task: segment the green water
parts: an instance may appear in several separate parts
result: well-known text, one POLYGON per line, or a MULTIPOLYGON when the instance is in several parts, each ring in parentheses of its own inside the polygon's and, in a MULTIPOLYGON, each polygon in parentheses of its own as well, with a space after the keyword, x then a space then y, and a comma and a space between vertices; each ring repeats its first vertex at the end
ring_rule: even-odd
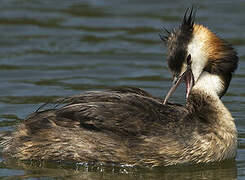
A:
MULTIPOLYGON (((2 0, 0 10, 0 131, 10 130, 30 113, 34 111, 43 103, 59 97, 81 93, 87 90, 100 90, 123 85, 140 87, 156 96, 163 97, 169 88, 171 79, 165 60, 165 48, 158 35, 161 27, 171 28, 177 27, 186 8, 196 1, 138 0, 125 1, 121 0, 52 0, 48 1, 38 0, 2 0)), ((240 60, 239 68, 234 76, 227 94, 222 100, 235 118, 239 134, 239 143, 236 161, 204 166, 191 166, 160 168, 151 169, 123 167, 110 167, 79 164, 23 162, 7 162, 1 157, 0 170, 0 177, 10 179, 57 179, 186 179, 243 179, 245 175, 245 89, 245 20, 245 2, 241 0, 231 1, 226 0, 220 1, 198 1, 199 9, 197 15, 197 22, 207 26, 224 39, 233 44, 239 54, 240 60)), ((171 100, 184 103, 184 91, 180 87, 171 100)))

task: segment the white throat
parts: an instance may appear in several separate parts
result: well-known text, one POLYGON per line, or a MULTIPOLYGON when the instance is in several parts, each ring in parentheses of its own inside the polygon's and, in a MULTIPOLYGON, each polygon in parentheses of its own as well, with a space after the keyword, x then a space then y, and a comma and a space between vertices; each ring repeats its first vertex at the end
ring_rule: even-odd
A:
POLYGON ((221 79, 218 75, 211 74, 205 71, 203 71, 197 80, 195 85, 194 85, 193 89, 201 90, 210 95, 219 97, 219 96, 222 92, 224 89, 223 81, 221 79))

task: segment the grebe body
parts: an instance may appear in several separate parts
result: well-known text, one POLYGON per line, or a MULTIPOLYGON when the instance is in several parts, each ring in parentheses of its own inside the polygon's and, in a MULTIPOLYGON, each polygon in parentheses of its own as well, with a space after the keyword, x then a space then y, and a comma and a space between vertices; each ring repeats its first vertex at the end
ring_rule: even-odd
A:
POLYGON ((112 163, 145 166, 164 166, 188 163, 203 163, 220 161, 235 158, 237 145, 237 132, 233 118, 220 99, 225 93, 229 85, 233 72, 237 69, 238 58, 234 49, 205 27, 194 23, 193 10, 187 10, 180 28, 168 33, 166 37, 160 36, 168 48, 167 56, 168 64, 174 78, 174 83, 165 100, 157 98, 138 88, 127 87, 103 91, 96 91, 86 92, 80 95, 61 99, 54 103, 61 104, 61 106, 53 109, 41 110, 30 115, 17 127, 16 131, 3 133, 1 142, 3 153, 6 158, 10 157, 22 160, 44 160, 112 163), (186 105, 182 106, 177 104, 169 103, 168 99, 179 84, 184 80, 186 84, 186 105))

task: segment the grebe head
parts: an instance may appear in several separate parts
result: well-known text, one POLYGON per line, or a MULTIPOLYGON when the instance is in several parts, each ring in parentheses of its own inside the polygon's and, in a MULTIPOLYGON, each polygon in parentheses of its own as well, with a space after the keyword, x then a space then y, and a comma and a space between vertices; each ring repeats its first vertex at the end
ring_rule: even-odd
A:
POLYGON ((178 29, 173 29, 172 33, 166 30, 167 36, 160 35, 160 37, 165 43, 167 47, 167 59, 169 68, 173 75, 173 85, 165 98, 164 105, 168 99, 182 81, 185 81, 186 85, 186 97, 187 99, 192 87, 199 83, 202 75, 207 74, 211 76, 217 77, 217 81, 212 81, 220 84, 214 88, 215 93, 220 97, 224 95, 229 85, 233 72, 237 69, 238 59, 236 51, 226 42, 218 37, 212 32, 207 28, 202 25, 196 24, 194 23, 195 13, 191 7, 191 10, 187 9, 183 18, 182 23, 178 29))

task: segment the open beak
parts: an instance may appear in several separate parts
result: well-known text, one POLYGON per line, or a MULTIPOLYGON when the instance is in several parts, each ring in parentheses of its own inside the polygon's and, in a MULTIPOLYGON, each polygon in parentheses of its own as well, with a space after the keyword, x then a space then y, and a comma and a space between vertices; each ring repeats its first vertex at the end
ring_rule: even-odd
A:
POLYGON ((174 81, 172 86, 166 96, 164 100, 163 104, 166 104, 168 100, 175 91, 181 82, 185 81, 186 85, 186 99, 187 99, 193 86, 194 86, 194 77, 192 72, 191 67, 192 66, 188 65, 186 71, 180 76, 175 80, 174 81))

